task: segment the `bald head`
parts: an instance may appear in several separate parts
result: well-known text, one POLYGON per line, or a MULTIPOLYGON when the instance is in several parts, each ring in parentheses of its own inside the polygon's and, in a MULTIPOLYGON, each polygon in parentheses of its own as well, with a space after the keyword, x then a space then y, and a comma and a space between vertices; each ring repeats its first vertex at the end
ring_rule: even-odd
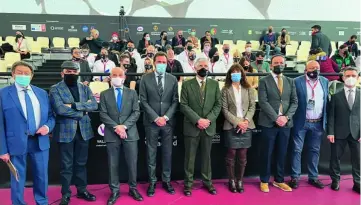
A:
POLYGON ((319 70, 320 68, 320 66, 318 62, 313 60, 309 61, 308 61, 306 65, 306 72, 313 72, 315 70, 319 70))
POLYGON ((120 67, 116 67, 111 69, 110 76, 112 78, 126 78, 125 72, 125 68, 122 66, 120 67))

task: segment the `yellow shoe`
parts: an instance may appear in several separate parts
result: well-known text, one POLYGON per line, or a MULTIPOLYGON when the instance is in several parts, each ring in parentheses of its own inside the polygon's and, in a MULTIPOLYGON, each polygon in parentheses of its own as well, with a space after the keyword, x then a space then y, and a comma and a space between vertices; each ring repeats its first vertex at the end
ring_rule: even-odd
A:
POLYGON ((286 183, 281 183, 273 182, 273 186, 274 186, 286 192, 291 192, 292 190, 291 186, 290 188, 286 183))
POLYGON ((260 190, 265 193, 268 193, 269 192, 269 188, 268 183, 262 183, 261 181, 260 186, 260 190))

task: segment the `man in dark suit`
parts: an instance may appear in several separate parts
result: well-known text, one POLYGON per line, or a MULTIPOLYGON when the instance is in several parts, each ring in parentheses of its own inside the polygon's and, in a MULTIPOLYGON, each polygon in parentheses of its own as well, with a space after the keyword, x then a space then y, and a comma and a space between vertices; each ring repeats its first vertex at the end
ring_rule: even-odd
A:
POLYGON ((60 165, 60 170, 62 190, 61 188, 62 197, 60 205, 68 205, 70 200, 71 192, 70 187, 73 176, 74 178, 74 182, 77 189, 77 197, 89 201, 95 201, 97 198, 86 190, 87 182, 87 177, 86 166, 88 155, 89 140, 94 137, 90 119, 87 113, 97 110, 98 106, 93 94, 88 86, 78 83, 79 71, 79 67, 71 61, 65 61, 61 66, 62 70, 61 74, 64 80, 51 87, 50 94, 50 101, 53 109, 56 115, 56 124, 53 134, 53 138, 59 143, 60 165))
POLYGON ((19 60, 12 65, 12 75, 16 83, 0 90, 0 159, 7 163, 11 161, 18 171, 19 180, 11 173, 11 196, 12 204, 20 205, 25 204, 24 197, 24 188, 26 180, 27 160, 28 155, 32 167, 33 189, 34 197, 37 205, 48 205, 47 189, 48 187, 48 170, 49 152, 50 144, 48 135, 54 127, 55 121, 46 91, 32 85, 30 83, 34 73, 32 66, 27 63, 19 60))
POLYGON ((163 187, 168 193, 172 194, 176 193, 170 182, 171 174, 171 170, 173 127, 175 124, 175 113, 179 102, 178 99, 178 84, 177 80, 173 75, 166 73, 167 61, 167 55, 162 52, 158 52, 154 57, 155 72, 143 75, 140 84, 140 102, 144 112, 144 119, 143 121, 146 132, 147 156, 148 172, 150 184, 147 191, 147 196, 154 196, 157 181, 156 174, 156 160, 158 137, 160 137, 162 142, 162 175, 163 187))
POLYGON ((123 148, 123 150, 127 164, 128 172, 129 195, 139 202, 143 200, 136 187, 137 183, 137 170, 138 148, 138 143, 139 137, 136 123, 139 118, 140 113, 137 92, 124 86, 125 77, 125 69, 117 67, 112 69, 110 74, 111 82, 113 87, 101 93, 100 98, 100 119, 105 126, 104 133, 104 140, 107 146, 109 169, 109 186, 112 193, 108 201, 108 205, 113 205, 120 196, 119 189, 119 158, 121 154, 120 149, 123 148))
POLYGON ((311 50, 320 48, 329 56, 331 55, 332 51, 332 47, 330 41, 330 39, 325 34, 321 32, 321 26, 319 25, 313 25, 315 26, 311 27, 312 31, 312 37, 311 50))
POLYGON ((338 191, 340 188, 340 160, 344 152, 347 143, 351 152, 352 175, 354 183, 353 187, 353 191, 360 193, 360 88, 356 88, 356 84, 359 78, 359 76, 357 68, 350 67, 345 69, 342 77, 345 84, 344 89, 331 96, 331 100, 328 112, 328 118, 327 129, 328 135, 327 137, 331 143, 330 175, 332 180, 331 189, 338 191))
MULTIPOLYGON (((81 51, 79 48, 75 47, 71 49, 72 59, 73 62, 78 65, 80 69, 80 73, 90 73, 92 72, 87 61, 82 59, 81 56, 81 51)), ((80 82, 81 82, 85 85, 89 85, 90 82, 92 78, 91 76, 81 76, 80 78, 80 82)))
POLYGON ((181 111, 184 115, 184 125, 183 129, 185 149, 185 162, 184 167, 185 171, 184 188, 184 194, 190 197, 193 184, 195 160, 199 143, 201 148, 201 173, 203 182, 205 187, 210 194, 215 195, 216 191, 211 180, 212 176, 211 167, 211 155, 212 139, 216 132, 216 120, 221 110, 221 96, 218 82, 212 79, 207 78, 209 66, 209 61, 205 58, 200 58, 196 60, 195 66, 197 73, 196 77, 183 83, 181 93, 181 111))
POLYGON ((203 50, 204 46, 204 42, 207 41, 211 43, 211 46, 212 48, 216 46, 215 45, 219 44, 219 42, 217 38, 215 38, 211 37, 211 35, 210 31, 206 31, 205 34, 205 36, 200 39, 201 46, 201 50, 203 50))
POLYGON ((296 89, 293 79, 287 77, 282 75, 285 64, 285 57, 277 55, 272 57, 271 64, 272 73, 260 80, 258 96, 260 109, 258 125, 259 123, 261 130, 261 151, 260 174, 260 179, 261 181, 260 188, 262 192, 269 192, 268 184, 271 173, 271 165, 272 155, 275 146, 279 149, 275 151, 276 155, 276 163, 277 169, 273 185, 274 186, 284 191, 293 191, 284 181, 284 167, 290 134, 290 130, 293 125, 292 118, 296 111, 298 103, 296 89))
POLYGON ((326 115, 327 111, 326 106, 328 102, 328 80, 325 78, 319 75, 320 71, 320 64, 316 61, 309 61, 306 66, 305 75, 300 76, 295 79, 295 83, 298 100, 298 107, 293 118, 294 122, 293 131, 293 138, 291 142, 293 141, 292 168, 291 181, 289 182, 289 186, 294 189, 298 188, 298 183, 301 173, 301 157, 303 146, 305 141, 307 142, 307 146, 308 182, 309 184, 318 188, 324 188, 323 183, 318 178, 318 167, 321 142, 324 135, 327 120, 326 115))

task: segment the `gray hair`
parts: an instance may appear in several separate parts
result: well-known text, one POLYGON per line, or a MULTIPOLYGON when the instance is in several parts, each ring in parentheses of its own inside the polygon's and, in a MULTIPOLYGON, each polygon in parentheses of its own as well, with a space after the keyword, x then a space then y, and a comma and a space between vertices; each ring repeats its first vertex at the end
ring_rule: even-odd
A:
POLYGON ((19 66, 24 66, 30 68, 30 69, 32 73, 33 74, 34 74, 34 70, 31 64, 28 63, 24 61, 18 61, 14 63, 11 68, 11 72, 14 73, 16 68, 19 66))
POLYGON ((308 65, 312 63, 316 63, 318 65, 318 69, 320 69, 320 65, 318 61, 314 60, 311 60, 307 62, 306 67, 306 69, 308 65))
POLYGON ((343 76, 345 72, 348 71, 356 71, 359 75, 359 71, 358 68, 354 67, 346 67, 342 72, 343 76))
POLYGON ((199 58, 198 58, 195 63, 195 67, 199 67, 197 66, 202 62, 207 62, 208 64, 208 59, 203 57, 199 58))

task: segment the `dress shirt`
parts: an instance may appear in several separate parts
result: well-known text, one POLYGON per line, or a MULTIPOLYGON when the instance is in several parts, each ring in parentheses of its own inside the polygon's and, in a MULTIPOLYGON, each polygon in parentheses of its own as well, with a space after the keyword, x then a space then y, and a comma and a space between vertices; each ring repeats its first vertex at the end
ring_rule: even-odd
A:
POLYGON ((239 89, 236 87, 232 85, 235 98, 236 105, 237 111, 237 117, 239 118, 243 118, 242 100, 241 85, 240 85, 239 89))
POLYGON ((227 72, 229 69, 233 64, 233 55, 229 53, 227 54, 224 53, 220 56, 220 60, 223 61, 226 67, 227 72))
POLYGON ((203 81, 205 84, 206 82, 206 78, 207 80, 206 76, 203 80, 200 79, 197 75, 196 78, 196 79, 200 87, 201 87, 202 84, 200 83, 203 81))
MULTIPOLYGON (((104 62, 101 60, 96 60, 93 67, 93 73, 110 73, 112 69, 116 67, 115 63, 113 61, 109 60, 108 60, 105 62, 104 62), (108 72, 104 72, 107 71, 108 69, 108 72)), ((94 75, 93 80, 99 79, 100 81, 101 77, 101 76, 95 76, 94 75)), ((107 76, 102 76, 104 81, 107 76)))
MULTIPOLYGON (((161 78, 163 88, 164 90, 165 82, 165 74, 164 72, 161 76, 162 76, 162 80, 161 78)), ((155 76, 156 83, 158 86, 158 76, 159 76, 161 75, 156 71, 154 72, 155 76)))
POLYGON ((309 100, 312 99, 312 89, 315 84, 316 83, 317 83, 316 87, 314 89, 314 99, 313 99, 315 103, 314 108, 313 110, 306 109, 306 119, 310 120, 314 120, 322 118, 323 114, 323 112, 324 98, 323 100, 324 92, 321 83, 322 82, 318 79, 315 81, 310 80, 308 76, 306 76, 306 80, 307 96, 307 102, 306 102, 307 104, 309 100))
POLYGON ((349 91, 352 90, 353 91, 352 94, 352 99, 353 103, 351 104, 354 104, 356 91, 356 86, 352 88, 347 88, 349 87, 344 86, 345 95, 346 97, 346 101, 348 101, 348 99, 349 91))
MULTIPOLYGON (((36 129, 39 129, 40 127, 41 115, 41 110, 40 106, 39 101, 36 96, 31 87, 32 86, 23 87, 16 83, 15 84, 20 103, 24 114, 25 118, 27 118, 27 111, 26 107, 25 94, 24 90, 27 89, 28 94, 31 100, 34 111, 35 122, 36 124, 36 129)), ((46 126, 48 130, 49 132, 49 127, 46 126)))

